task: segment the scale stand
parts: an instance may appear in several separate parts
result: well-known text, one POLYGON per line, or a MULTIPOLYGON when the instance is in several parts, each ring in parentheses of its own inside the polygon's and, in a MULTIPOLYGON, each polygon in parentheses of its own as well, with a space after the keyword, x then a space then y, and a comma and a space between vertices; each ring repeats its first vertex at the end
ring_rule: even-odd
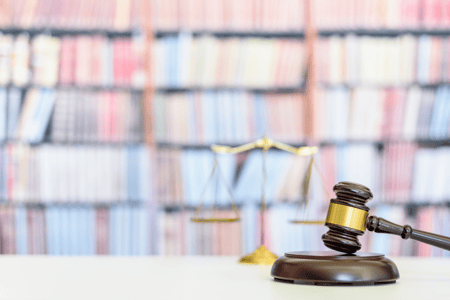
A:
MULTIPOLYGON (((253 149, 260 148, 263 150, 263 158, 262 171, 263 175, 261 207, 261 233, 260 246, 253 252, 241 258, 239 262, 248 264, 269 265, 273 264, 278 257, 264 246, 264 225, 265 223, 264 214, 266 207, 265 191, 266 181, 266 153, 271 148, 275 148, 298 155, 305 156, 311 156, 318 152, 318 147, 301 147, 297 148, 289 145, 274 141, 266 137, 264 137, 254 142, 233 148, 226 146, 214 145, 211 147, 214 153, 222 153, 235 154, 248 151, 253 149)), ((309 221, 295 220, 294 224, 323 224, 325 221, 309 221)), ((314 162, 312 158, 307 174, 307 187, 309 187, 309 183, 312 166, 314 162)))

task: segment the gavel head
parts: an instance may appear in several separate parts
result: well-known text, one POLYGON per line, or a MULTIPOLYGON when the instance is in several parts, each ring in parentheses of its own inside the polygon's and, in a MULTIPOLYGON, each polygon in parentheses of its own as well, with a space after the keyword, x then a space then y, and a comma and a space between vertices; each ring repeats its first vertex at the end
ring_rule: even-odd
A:
POLYGON ((363 235, 366 228, 366 220, 370 209, 365 205, 373 196, 370 190, 366 187, 359 184, 348 182, 341 182, 332 187, 336 195, 336 199, 331 199, 325 224, 330 230, 322 236, 322 240, 327 247, 334 250, 351 254, 361 249, 361 245, 358 239, 358 235, 363 235))

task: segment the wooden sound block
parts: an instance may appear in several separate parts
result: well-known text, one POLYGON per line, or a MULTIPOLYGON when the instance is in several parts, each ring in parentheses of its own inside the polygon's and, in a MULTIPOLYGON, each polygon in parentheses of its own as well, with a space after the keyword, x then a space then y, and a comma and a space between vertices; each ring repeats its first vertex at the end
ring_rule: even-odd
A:
POLYGON ((316 285, 370 285, 391 283, 395 283, 399 276, 398 270, 394 262, 387 258, 383 254, 367 253, 345 254, 332 251, 324 251, 322 252, 289 252, 278 258, 272 266, 271 275, 278 281, 303 284, 316 285))

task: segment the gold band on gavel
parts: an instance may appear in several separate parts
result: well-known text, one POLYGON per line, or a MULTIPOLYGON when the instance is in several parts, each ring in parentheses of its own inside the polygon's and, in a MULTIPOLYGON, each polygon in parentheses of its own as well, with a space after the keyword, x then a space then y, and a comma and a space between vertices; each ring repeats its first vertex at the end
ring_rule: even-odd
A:
POLYGON ((326 223, 334 224, 364 232, 365 230, 365 224, 368 213, 368 211, 363 210, 356 208, 340 204, 330 203, 330 204, 326 220, 326 223))

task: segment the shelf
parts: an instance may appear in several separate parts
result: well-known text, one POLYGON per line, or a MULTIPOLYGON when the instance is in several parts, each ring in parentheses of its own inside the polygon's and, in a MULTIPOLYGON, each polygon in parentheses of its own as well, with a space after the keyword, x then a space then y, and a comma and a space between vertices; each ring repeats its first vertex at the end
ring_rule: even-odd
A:
POLYGON ((441 139, 437 140, 429 139, 416 139, 412 140, 398 139, 387 139, 385 140, 378 140, 380 141, 372 140, 358 140, 336 141, 324 141, 320 142, 320 147, 335 146, 360 145, 373 145, 378 147, 382 147, 387 144, 394 143, 417 143, 419 147, 427 147, 431 148, 443 146, 450 146, 450 139, 441 139))
POLYGON ((438 88, 442 86, 450 85, 450 82, 429 83, 425 83, 411 82, 413 83, 397 84, 381 84, 359 83, 352 84, 346 83, 335 84, 327 83, 319 83, 318 86, 325 89, 342 88, 350 89, 361 88, 387 89, 390 88, 405 88, 418 87, 423 88, 434 89, 438 88))
MULTIPOLYGON (((319 147, 328 147, 332 146, 341 147, 352 145, 372 145, 381 148, 385 145, 391 143, 417 143, 421 147, 429 147, 431 148, 443 146, 450 146, 450 139, 433 140, 431 139, 418 139, 412 140, 396 139, 388 140, 367 140, 362 139, 362 140, 325 141, 319 142, 319 147)), ((203 144, 190 144, 186 143, 164 142, 158 142, 157 145, 160 149, 190 150, 210 150, 212 145, 222 145, 231 147, 235 147, 251 142, 243 142, 238 144, 232 143, 232 144, 224 142, 225 143, 217 142, 209 145, 203 144)), ((305 143, 299 144, 292 144, 288 142, 285 143, 295 147, 313 146, 315 144, 309 145, 305 143)), ((276 150, 278 149, 270 148, 276 150)))
POLYGON ((183 31, 179 30, 169 31, 161 31, 155 31, 155 38, 161 38, 169 36, 177 36, 182 33, 187 33, 191 34, 195 37, 206 36, 213 36, 219 38, 231 38, 235 37, 242 38, 278 38, 299 39, 303 39, 305 35, 303 31, 266 31, 268 32, 260 31, 210 31, 206 30, 194 31, 183 31))
POLYGON ((300 93, 304 93, 304 87, 291 87, 269 88, 265 89, 261 88, 237 87, 159 87, 161 88, 156 88, 156 92, 167 94, 174 93, 204 92, 244 92, 266 94, 286 94, 293 93, 291 94, 300 93))
POLYGON ((58 84, 54 86, 47 86, 37 85, 29 84, 31 85, 19 86, 12 85, 0 86, 0 87, 5 88, 15 88, 23 90, 34 89, 53 89, 57 90, 80 91, 85 91, 89 92, 102 91, 125 92, 131 93, 135 93, 139 94, 143 93, 143 89, 131 87, 119 86, 104 86, 88 85, 84 86, 70 85, 64 85, 58 84))
MULTIPOLYGON (((450 207, 450 200, 447 200, 436 203, 437 202, 408 202, 404 203, 390 202, 383 202, 379 201, 368 206, 374 209, 383 206, 399 206, 409 210, 415 210, 422 207, 450 207)), ((171 205, 159 205, 160 209, 168 213, 172 213, 184 211, 195 211, 198 206, 187 205, 179 204, 175 204, 171 205)), ((282 205, 285 206, 292 206, 292 209, 296 210, 298 207, 298 201, 266 201, 266 207, 268 209, 282 205)), ((259 207, 261 206, 260 199, 256 199, 249 202, 248 198, 247 200, 243 201, 235 201, 235 204, 238 209, 243 209, 247 205, 254 205, 259 207)), ((222 210, 232 210, 232 205, 216 205, 215 209, 219 211, 222 210)), ((201 207, 201 211, 210 211, 214 208, 210 205, 204 205, 201 207)))
POLYGON ((147 203, 146 201, 132 200, 123 200, 121 201, 88 201, 82 202, 78 201, 74 202, 69 201, 59 202, 54 202, 48 201, 50 202, 39 201, 35 202, 27 201, 20 201, 0 202, 0 207, 18 207, 23 206, 33 208, 60 207, 99 207, 122 206, 136 206, 143 205, 147 203))
POLYGON ((42 34, 48 34, 52 36, 59 37, 69 35, 75 36, 78 35, 104 35, 110 38, 121 37, 131 37, 142 33, 138 30, 130 30, 118 31, 114 30, 94 29, 72 29, 50 28, 29 28, 9 27, 4 28, 0 28, 0 33, 6 34, 17 35, 23 33, 27 33, 31 36, 42 34))
POLYGON ((108 147, 129 147, 145 145, 143 140, 135 142, 106 142, 100 141, 94 142, 96 141, 76 142, 70 142, 52 141, 46 140, 42 142, 36 143, 28 143, 23 141, 13 140, 5 140, 0 142, 0 146, 15 145, 21 145, 33 147, 37 147, 46 145, 63 146, 94 146, 101 147, 99 146, 108 147))
POLYGON ((394 37, 407 34, 419 36, 422 35, 445 36, 450 36, 450 29, 334 29, 330 30, 319 30, 318 35, 323 37, 327 37, 335 35, 342 36, 348 35, 350 34, 360 36, 387 37, 394 37))
MULTIPOLYGON (((211 150, 211 146, 214 145, 218 145, 231 147, 235 147, 240 146, 244 144, 250 143, 255 141, 250 141, 248 142, 244 142, 237 144, 232 144, 224 142, 223 143, 219 142, 213 143, 208 145, 204 144, 185 144, 181 143, 163 142, 157 142, 157 145, 159 149, 175 150, 211 150)), ((294 147, 301 147, 308 146, 305 144, 297 144, 285 143, 288 144, 294 147)), ((276 148, 271 148, 268 150, 278 151, 282 151, 276 148)), ((248 151, 260 150, 262 149, 258 148, 256 149, 252 149, 248 151)))

